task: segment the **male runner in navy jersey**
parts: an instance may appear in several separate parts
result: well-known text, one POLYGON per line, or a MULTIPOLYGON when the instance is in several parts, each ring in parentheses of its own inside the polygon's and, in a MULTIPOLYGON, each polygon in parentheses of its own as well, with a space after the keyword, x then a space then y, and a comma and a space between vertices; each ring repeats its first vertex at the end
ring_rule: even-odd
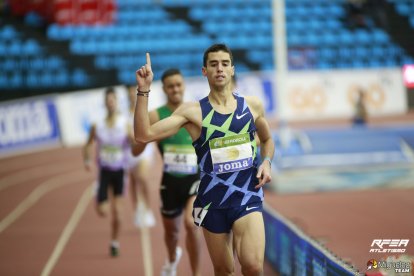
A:
POLYGON ((271 162, 274 152, 274 145, 268 124, 264 116, 263 105, 257 97, 243 97, 232 92, 230 84, 234 71, 233 58, 230 50, 225 44, 214 44, 204 52, 202 73, 207 78, 210 88, 210 94, 198 102, 182 104, 171 116, 151 125, 148 114, 148 99, 153 78, 150 57, 147 52, 147 63, 136 72, 138 88, 138 97, 135 113, 135 137, 138 142, 148 142, 165 138, 175 133, 182 127, 186 128, 192 138, 200 170, 201 180, 197 197, 194 204, 193 217, 196 224, 202 226, 204 235, 216 275, 234 275, 234 260, 231 248, 230 230, 233 232, 236 252, 244 275, 261 275, 263 268, 265 237, 262 210, 263 193, 262 186, 271 180, 271 162), (255 138, 256 132, 261 142, 261 154, 264 158, 260 165, 257 159, 257 146, 255 138))

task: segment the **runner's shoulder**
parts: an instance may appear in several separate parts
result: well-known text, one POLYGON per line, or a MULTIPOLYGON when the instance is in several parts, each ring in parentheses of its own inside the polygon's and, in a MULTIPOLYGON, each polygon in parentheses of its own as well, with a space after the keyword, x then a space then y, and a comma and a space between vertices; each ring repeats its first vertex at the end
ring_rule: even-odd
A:
POLYGON ((263 109, 263 104, 259 97, 255 96, 244 96, 245 99, 249 107, 253 109, 255 112, 259 111, 263 109))
POLYGON ((195 113, 193 112, 200 112, 201 109, 200 104, 199 102, 186 102, 182 104, 181 104, 174 113, 185 116, 190 115, 195 113))

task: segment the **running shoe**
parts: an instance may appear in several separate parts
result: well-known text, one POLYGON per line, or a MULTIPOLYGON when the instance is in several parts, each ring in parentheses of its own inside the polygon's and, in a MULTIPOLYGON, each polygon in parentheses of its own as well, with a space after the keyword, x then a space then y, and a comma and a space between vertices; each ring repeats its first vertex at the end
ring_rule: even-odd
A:
POLYGON ((119 255, 119 247, 111 245, 110 248, 110 256, 113 257, 118 257, 119 255))
POLYGON ((154 215, 152 211, 148 209, 145 213, 145 226, 149 228, 150 228, 155 226, 156 222, 154 215))
POLYGON ((181 247, 177 247, 176 250, 176 257, 174 262, 170 263, 169 260, 167 260, 161 271, 161 276, 176 276, 176 270, 179 262, 182 255, 182 251, 181 247))
POLYGON ((142 228, 144 225, 144 217, 143 213, 145 209, 144 208, 142 204, 138 204, 137 208, 136 208, 134 220, 134 225, 138 228, 142 228))

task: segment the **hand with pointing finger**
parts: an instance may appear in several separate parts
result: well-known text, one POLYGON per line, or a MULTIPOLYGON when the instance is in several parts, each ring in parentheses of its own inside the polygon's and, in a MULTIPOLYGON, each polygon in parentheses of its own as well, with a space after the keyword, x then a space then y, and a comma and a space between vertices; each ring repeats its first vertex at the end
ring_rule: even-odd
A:
POLYGON ((146 52, 146 64, 136 71, 136 77, 138 88, 138 90, 142 92, 146 92, 150 90, 150 88, 153 78, 153 74, 151 66, 150 54, 146 52))

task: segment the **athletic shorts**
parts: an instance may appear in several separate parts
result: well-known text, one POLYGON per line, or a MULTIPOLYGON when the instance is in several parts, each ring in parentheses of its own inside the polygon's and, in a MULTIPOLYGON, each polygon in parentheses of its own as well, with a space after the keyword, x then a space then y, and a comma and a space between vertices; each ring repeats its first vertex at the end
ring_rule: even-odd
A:
POLYGON ((97 202, 100 203, 104 202, 108 200, 108 192, 109 188, 111 188, 114 196, 119 196, 123 195, 124 187, 124 170, 122 169, 113 171, 101 167, 99 174, 99 178, 97 192, 97 202))
POLYGON ((130 149, 128 151, 128 157, 127 161, 128 165, 128 169, 132 169, 135 168, 140 161, 145 160, 152 161, 153 157, 155 152, 153 143, 148 143, 150 144, 147 144, 143 152, 137 156, 133 156, 133 155, 130 149))
POLYGON ((163 217, 170 218, 174 218, 181 215, 182 212, 186 205, 189 198, 197 194, 200 178, 198 174, 181 177, 174 176, 170 174, 164 173, 162 179, 160 190, 161 200, 162 205, 161 208, 161 213, 163 217))
POLYGON ((198 226, 202 226, 207 230, 213 233, 229 233, 231 230, 234 222, 244 216, 250 213, 255 212, 263 212, 263 203, 260 201, 253 203, 249 204, 231 208, 219 209, 210 209, 205 210, 199 207, 193 209, 193 213, 194 223, 198 226))

